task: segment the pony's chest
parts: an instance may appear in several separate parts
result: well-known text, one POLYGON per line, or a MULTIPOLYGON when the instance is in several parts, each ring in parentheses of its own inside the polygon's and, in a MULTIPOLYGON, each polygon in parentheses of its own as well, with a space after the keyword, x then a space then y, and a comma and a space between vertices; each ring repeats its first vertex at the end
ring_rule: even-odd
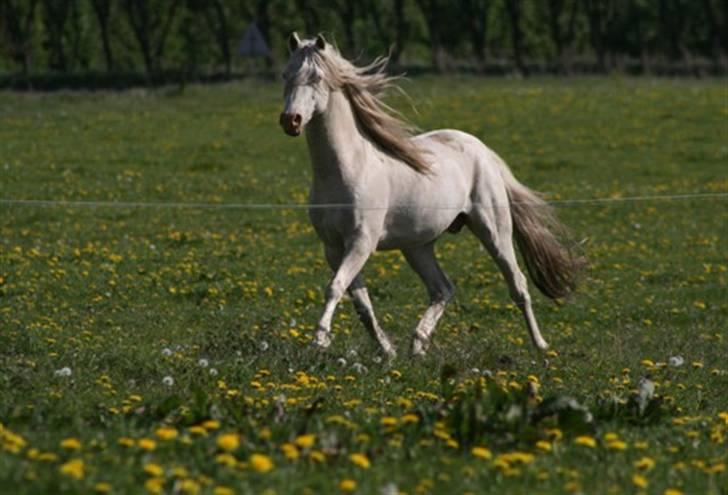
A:
POLYGON ((339 207, 334 204, 321 204, 319 208, 315 202, 313 207, 309 209, 309 217, 314 228, 319 238, 327 244, 338 244, 355 232, 358 224, 357 217, 352 208, 344 207, 339 207))

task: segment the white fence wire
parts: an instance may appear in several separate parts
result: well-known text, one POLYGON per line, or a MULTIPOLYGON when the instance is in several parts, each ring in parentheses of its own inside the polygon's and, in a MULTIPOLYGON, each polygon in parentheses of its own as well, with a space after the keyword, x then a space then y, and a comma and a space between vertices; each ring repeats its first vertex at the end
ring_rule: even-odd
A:
MULTIPOLYGON (((322 209, 342 209, 375 210, 396 208, 407 209, 415 207, 406 205, 380 206, 371 206, 342 203, 321 203, 317 204, 297 203, 220 203, 198 202, 153 202, 78 200, 56 200, 0 198, 0 205, 9 206, 27 206, 79 208, 179 209, 202 209, 269 210, 322 209)), ((675 201, 717 199, 723 200, 728 199, 728 192, 703 193, 687 193, 663 195, 646 195, 615 197, 563 199, 546 200, 547 204, 557 207, 565 207, 578 205, 641 202, 664 201, 675 201)), ((434 204, 423 208, 430 209, 461 209, 462 205, 455 206, 434 204)), ((488 208, 507 208, 511 205, 501 205, 481 204, 480 206, 488 208)))

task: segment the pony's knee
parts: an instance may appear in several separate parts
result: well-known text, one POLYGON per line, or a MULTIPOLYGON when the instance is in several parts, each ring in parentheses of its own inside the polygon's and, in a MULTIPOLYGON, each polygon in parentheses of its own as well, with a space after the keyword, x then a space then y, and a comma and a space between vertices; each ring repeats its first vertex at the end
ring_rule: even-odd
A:
POLYGON ((325 296, 327 300, 340 300, 344 293, 346 289, 342 283, 334 279, 327 287, 325 292, 325 296))

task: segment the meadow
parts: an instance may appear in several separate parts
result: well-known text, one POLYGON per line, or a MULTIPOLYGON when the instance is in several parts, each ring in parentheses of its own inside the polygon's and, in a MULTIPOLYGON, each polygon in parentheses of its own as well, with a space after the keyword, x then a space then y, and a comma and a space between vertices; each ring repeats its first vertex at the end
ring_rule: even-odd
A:
POLYGON ((411 360, 407 355, 410 334, 427 301, 424 288, 398 252, 377 253, 364 270, 376 312, 400 351, 396 361, 384 363, 346 299, 334 319, 335 344, 324 354, 309 347, 329 273, 304 208, 240 208, 239 204, 305 204, 311 172, 304 140, 286 137, 278 127, 282 85, 250 81, 227 85, 95 93, 0 93, 0 200, 49 200, 51 203, 0 202, 0 493, 64 493, 305 494, 312 493, 453 494, 458 493, 727 494, 728 410, 728 90, 724 80, 578 79, 498 80, 457 77, 416 79, 403 83, 412 101, 399 94, 389 101, 423 129, 454 127, 476 134, 505 159, 521 181, 553 200, 590 262, 577 294, 565 304, 554 304, 532 290, 536 313, 551 350, 537 353, 493 263, 468 231, 442 238, 437 253, 459 291, 446 312, 427 358, 411 360))

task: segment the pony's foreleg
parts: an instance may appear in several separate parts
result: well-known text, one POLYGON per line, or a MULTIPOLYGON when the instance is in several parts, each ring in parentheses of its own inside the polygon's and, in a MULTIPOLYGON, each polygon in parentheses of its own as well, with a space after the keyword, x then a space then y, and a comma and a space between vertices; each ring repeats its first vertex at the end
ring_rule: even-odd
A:
POLYGON ((454 294, 454 286, 439 266, 434 254, 434 243, 418 247, 402 250, 409 264, 420 277, 426 286, 430 300, 430 304, 420 320, 413 334, 411 349, 412 355, 421 356, 425 354, 437 324, 443 313, 447 304, 452 298, 454 294))
MULTIPOLYGON (((336 308, 346 290, 363 267, 372 252, 371 244, 366 237, 360 236, 348 244, 332 279, 326 288, 325 295, 326 302, 324 310, 317 327, 314 343, 323 348, 329 347, 331 343, 331 322, 336 308)), ((329 250, 327 246, 327 259, 329 255, 329 250)))
POLYGON ((386 334, 380 326, 376 318, 371 301, 361 275, 357 275, 349 287, 348 291, 353 300, 354 305, 358 315, 362 323, 370 334, 379 344, 382 350, 390 360, 396 357, 396 351, 386 334))

